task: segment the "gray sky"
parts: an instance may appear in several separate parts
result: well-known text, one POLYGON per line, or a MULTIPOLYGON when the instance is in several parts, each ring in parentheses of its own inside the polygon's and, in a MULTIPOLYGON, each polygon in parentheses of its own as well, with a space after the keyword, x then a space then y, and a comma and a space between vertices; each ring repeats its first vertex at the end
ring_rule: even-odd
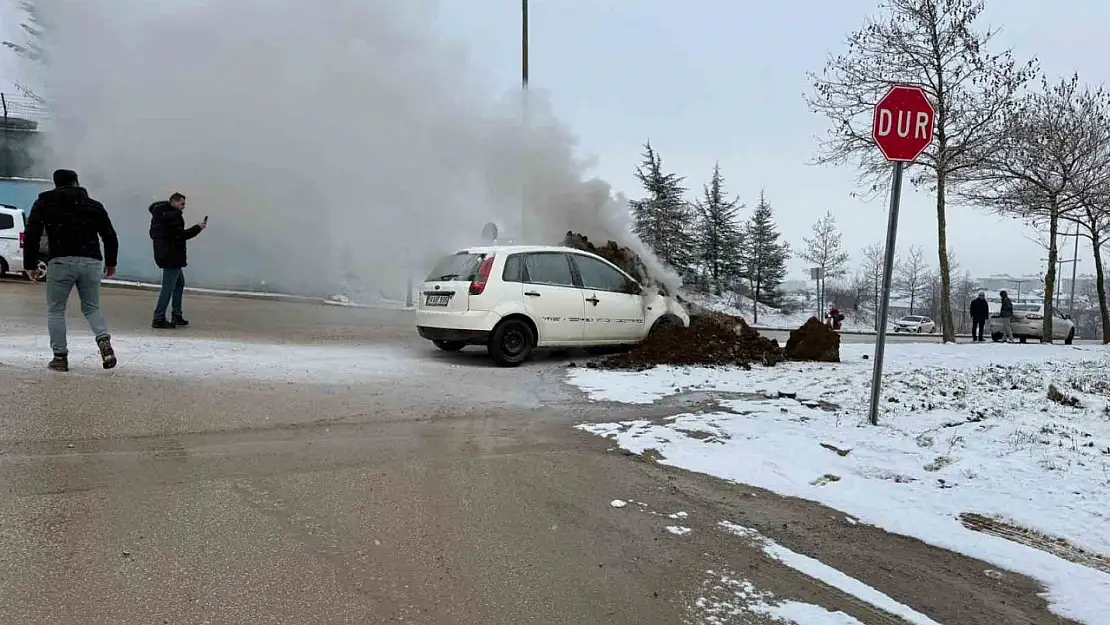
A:
MULTIPOLYGON (((729 189, 750 206, 764 187, 786 238, 799 247, 811 224, 828 209, 835 214, 850 252, 884 239, 886 199, 864 203, 851 197, 855 171, 807 165, 826 121, 808 111, 802 96, 809 88, 806 71, 820 69, 828 52, 840 50, 844 39, 876 6, 875 0, 855 0, 752 3, 700 0, 531 0, 531 83, 549 96, 557 112, 580 138, 580 151, 597 159, 596 173, 632 197, 640 193, 633 175, 644 140, 650 138, 668 168, 686 176, 691 191, 699 191, 716 160, 720 162, 729 189)), ((1086 0, 1062 0, 1048 4, 1026 0, 996 0, 990 3, 984 24, 1003 26, 995 48, 1013 47, 1019 58, 1037 55, 1050 78, 1076 71, 1089 82, 1105 82, 1110 76, 1104 27, 1110 20, 1110 4, 1086 0)), ((514 0, 442 0, 438 30, 464 44, 471 69, 495 94, 513 88, 520 80, 519 3, 514 0)), ((948 236, 959 264, 976 274, 1040 272, 1044 251, 1026 238, 1031 232, 1021 225, 950 204, 948 236)), ((936 213, 928 193, 910 191, 904 196, 898 249, 917 244, 928 248, 935 263, 936 213)), ((0 24, 5 35, 17 34, 10 5, 3 8, 0 24)), ((0 54, 0 76, 11 76, 10 54, 0 54)), ((1090 254, 1081 254, 1080 272, 1090 272, 1090 254)), ((800 278, 801 262, 793 265, 800 278)))

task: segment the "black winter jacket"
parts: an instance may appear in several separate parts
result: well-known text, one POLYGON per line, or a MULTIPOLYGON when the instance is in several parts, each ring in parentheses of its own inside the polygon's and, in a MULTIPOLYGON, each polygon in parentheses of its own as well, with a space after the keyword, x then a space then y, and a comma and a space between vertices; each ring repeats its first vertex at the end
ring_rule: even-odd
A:
POLYGON ((150 205, 149 210, 152 216, 149 233, 153 246, 154 259, 158 267, 165 269, 172 269, 183 268, 187 266, 187 260, 186 241, 198 235, 201 230, 199 224, 186 229, 182 211, 173 208, 167 201, 161 201, 150 205))
POLYGON ((980 320, 984 321, 990 317, 988 300, 984 299, 976 298, 972 300, 970 307, 970 315, 973 320, 980 320))
POLYGON ((45 232, 48 242, 48 258, 71 257, 81 257, 103 260, 106 267, 116 267, 118 253, 118 238, 107 212, 101 203, 89 197, 87 191, 81 187, 60 187, 41 193, 33 205, 25 228, 24 269, 31 270, 37 268, 39 260, 47 260, 40 257, 40 242, 45 232), (103 243, 103 256, 101 250, 101 239, 103 243))
POLYGON ((1013 318, 1013 302, 1007 297, 1001 298, 1000 311, 999 317, 1003 318, 1013 318))

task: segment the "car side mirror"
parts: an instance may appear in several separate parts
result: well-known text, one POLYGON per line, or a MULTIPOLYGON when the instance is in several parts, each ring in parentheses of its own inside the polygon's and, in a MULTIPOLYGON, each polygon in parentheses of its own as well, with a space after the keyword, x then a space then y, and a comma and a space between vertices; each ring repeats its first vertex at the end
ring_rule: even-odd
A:
POLYGON ((1067 314, 1063 315, 1063 318, 1067 320, 1071 320, 1071 318, 1072 318, 1070 314, 1067 314))
POLYGON ((643 289, 641 285, 634 281, 630 280, 627 284, 626 289, 629 294, 637 295, 641 295, 643 293, 643 289))

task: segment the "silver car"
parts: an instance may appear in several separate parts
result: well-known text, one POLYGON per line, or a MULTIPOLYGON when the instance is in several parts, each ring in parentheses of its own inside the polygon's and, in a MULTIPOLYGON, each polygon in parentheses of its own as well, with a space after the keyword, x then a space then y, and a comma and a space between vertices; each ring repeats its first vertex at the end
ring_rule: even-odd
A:
POLYGON ((911 315, 902 317, 893 323, 893 332, 924 333, 935 333, 937 324, 928 317, 911 315))
MULTIPOLYGON (((1012 335, 1023 344, 1029 339, 1041 340, 1043 335, 1044 306, 1040 303, 1033 303, 1015 302, 1013 316, 1011 320, 1012 335)), ((1065 344, 1071 345, 1076 335, 1075 325, 1070 316, 1065 314, 1054 308, 1052 312, 1052 332, 1054 340, 1063 340, 1065 344)), ((991 337, 994 342, 1002 341, 1003 334, 997 310, 993 310, 991 316, 991 337)))

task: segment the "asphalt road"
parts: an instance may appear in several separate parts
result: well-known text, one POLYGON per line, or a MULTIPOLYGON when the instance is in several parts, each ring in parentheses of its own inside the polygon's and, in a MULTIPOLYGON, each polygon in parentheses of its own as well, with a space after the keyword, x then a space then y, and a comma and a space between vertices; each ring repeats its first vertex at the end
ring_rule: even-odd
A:
MULTIPOLYGON (((247 623, 364 624, 401 622, 498 624, 699 623, 696 604, 709 571, 734 571, 764 591, 846 612, 869 624, 902 622, 832 588, 772 562, 760 552, 713 529, 719 520, 732 519, 851 575, 942 623, 1064 623, 1047 613, 1034 582, 1013 574, 988 579, 985 564, 869 527, 846 524, 837 511, 629 457, 570 427, 579 422, 663 417, 712 405, 713 397, 683 396, 645 409, 589 402, 561 382, 566 355, 549 355, 516 370, 493 369, 480 350, 444 355, 414 336, 410 312, 186 295, 192 327, 167 336, 242 341, 245 358, 280 344, 291 356, 281 366, 295 371, 304 349, 357 348, 380 364, 352 377, 344 369, 352 361, 335 358, 332 378, 283 381, 264 376, 276 361, 259 357, 257 375, 193 376, 142 368, 124 346, 145 344, 154 294, 148 292, 106 288, 102 299, 121 351, 118 369, 76 368, 65 375, 45 371, 45 337, 42 358, 0 364, 0 610, 3 624, 247 623), (680 539, 665 532, 667 513, 685 511, 694 533, 680 539), (612 499, 646 502, 646 507, 610 508, 612 499)), ((43 296, 39 285, 0 282, 0 343, 42 333, 43 296)), ((90 340, 74 301, 70 316, 73 342, 90 340)), ((719 623, 760 623, 752 617, 722 614, 719 623)), ((164 358, 198 358, 185 348, 164 358)))

